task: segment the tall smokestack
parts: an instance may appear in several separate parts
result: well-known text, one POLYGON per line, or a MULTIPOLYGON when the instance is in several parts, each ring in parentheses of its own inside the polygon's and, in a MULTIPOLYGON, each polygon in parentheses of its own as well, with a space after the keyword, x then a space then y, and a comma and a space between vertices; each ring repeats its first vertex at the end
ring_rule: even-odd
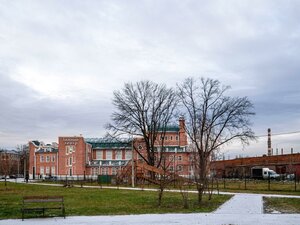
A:
POLYGON ((268 132, 268 156, 271 156, 272 154, 271 139, 271 130, 269 127, 268 132))

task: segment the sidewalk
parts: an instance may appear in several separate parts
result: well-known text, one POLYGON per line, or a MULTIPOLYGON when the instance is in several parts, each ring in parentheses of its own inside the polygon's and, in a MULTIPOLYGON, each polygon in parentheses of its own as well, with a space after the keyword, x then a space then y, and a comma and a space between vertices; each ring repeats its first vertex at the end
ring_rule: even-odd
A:
POLYGON ((262 195, 242 194, 237 194, 230 199, 230 200, 225 203, 218 209, 213 213, 220 214, 263 214, 263 206, 262 195))

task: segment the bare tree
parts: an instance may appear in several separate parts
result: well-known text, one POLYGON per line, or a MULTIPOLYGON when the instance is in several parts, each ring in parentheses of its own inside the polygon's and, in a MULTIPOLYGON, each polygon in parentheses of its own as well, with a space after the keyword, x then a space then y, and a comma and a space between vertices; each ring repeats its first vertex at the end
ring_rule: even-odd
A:
POLYGON ((173 163, 174 157, 171 161, 166 159, 166 156, 162 156, 162 162, 160 166, 160 168, 162 171, 162 173, 156 174, 157 178, 156 179, 158 183, 159 188, 158 189, 158 206, 161 206, 163 194, 165 189, 175 180, 175 173, 170 173, 169 170, 171 165, 173 165, 173 163))
POLYGON ((186 119, 186 125, 185 129, 192 143, 193 149, 195 152, 195 178, 197 185, 199 205, 202 201, 202 197, 208 181, 208 171, 211 154, 218 150, 221 146, 234 140, 240 140, 244 144, 249 144, 249 140, 254 138, 254 134, 251 128, 250 118, 255 114, 253 111, 253 104, 249 101, 247 97, 230 97, 225 95, 226 91, 231 87, 227 86, 222 86, 218 80, 206 79, 202 78, 198 80, 193 78, 187 78, 182 84, 178 84, 177 86, 179 90, 178 94, 182 104, 186 119))
POLYGON ((8 153, 7 150, 0 150, 0 174, 4 176, 5 182, 5 188, 7 185, 7 176, 8 178, 10 174, 11 176, 12 164, 11 154, 8 153))
POLYGON ((16 146, 17 152, 18 150, 19 157, 19 161, 20 165, 19 172, 21 174, 23 174, 25 180, 27 173, 28 175, 29 159, 29 145, 27 144, 20 144, 16 146))
POLYGON ((161 163, 162 157, 164 150, 163 146, 164 138, 167 126, 173 117, 177 103, 176 99, 177 97, 173 89, 168 88, 164 85, 157 84, 150 81, 143 81, 135 83, 125 83, 124 88, 120 91, 114 91, 113 103, 117 110, 112 115, 112 119, 113 123, 106 125, 108 129, 113 132, 113 136, 124 135, 130 135, 142 138, 145 145, 146 155, 145 157, 141 152, 141 150, 134 145, 134 147, 137 152, 145 161, 148 165, 159 167, 161 163), (157 142, 161 145, 160 151, 157 151, 157 142))

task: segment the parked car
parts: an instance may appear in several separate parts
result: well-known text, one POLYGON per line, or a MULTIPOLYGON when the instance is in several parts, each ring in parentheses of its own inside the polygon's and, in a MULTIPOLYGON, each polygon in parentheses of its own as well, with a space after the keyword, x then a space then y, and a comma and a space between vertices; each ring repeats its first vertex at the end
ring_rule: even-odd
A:
POLYGON ((295 178, 295 174, 287 174, 286 177, 287 180, 294 180, 295 178))
POLYGON ((280 177, 281 176, 274 171, 268 168, 253 167, 251 170, 251 177, 255 179, 279 179, 280 177))

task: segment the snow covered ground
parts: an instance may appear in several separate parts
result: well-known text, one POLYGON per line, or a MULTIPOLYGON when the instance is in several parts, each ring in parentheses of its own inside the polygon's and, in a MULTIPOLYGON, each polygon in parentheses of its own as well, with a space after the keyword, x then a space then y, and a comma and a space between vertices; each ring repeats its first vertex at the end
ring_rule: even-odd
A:
POLYGON ((46 218, 18 220, 4 220, 0 221, 0 225, 71 225, 134 225, 178 225, 183 224, 194 225, 198 224, 217 225, 242 224, 249 225, 260 225, 258 224, 267 225, 267 224, 274 225, 284 225, 289 224, 300 225, 300 214, 231 214, 209 213, 198 213, 196 214, 156 214, 138 215, 116 216, 86 216, 61 218, 46 218))
MULTIPOLYGON (((263 214, 263 203, 262 198, 263 196, 274 197, 285 197, 300 198, 300 196, 272 195, 262 194, 250 194, 234 193, 236 195, 214 212, 210 213, 173 214, 151 214, 135 215, 113 216, 77 216, 67 217, 66 219, 60 218, 45 218, 18 220, 0 220, 0 225, 81 225, 149 225, 179 225, 183 224, 194 225, 198 224, 209 225, 238 225, 268 225, 266 224, 275 225, 300 225, 300 214, 263 214)), ((92 186, 91 188, 100 188, 92 186)), ((151 189, 151 191, 156 191, 155 189, 151 189)), ((228 194, 233 194, 231 193, 225 193, 228 194)))

